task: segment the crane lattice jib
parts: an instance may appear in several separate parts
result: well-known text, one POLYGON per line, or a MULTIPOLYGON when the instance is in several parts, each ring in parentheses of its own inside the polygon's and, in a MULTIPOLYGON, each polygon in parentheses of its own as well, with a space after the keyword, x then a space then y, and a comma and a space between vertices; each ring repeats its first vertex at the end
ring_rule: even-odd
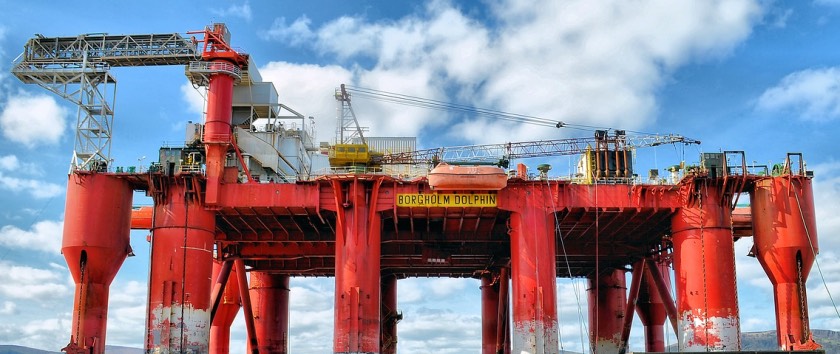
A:
POLYGON ((195 40, 187 39, 176 33, 163 34, 119 35, 89 34, 72 37, 57 37, 49 38, 39 35, 29 40, 13 67, 12 73, 25 84, 37 84, 77 105, 76 136, 70 170, 106 171, 110 162, 110 149, 114 115, 113 104, 116 92, 116 81, 110 73, 110 67, 129 66, 185 65, 201 59, 195 40))
MULTIPOLYGON (((372 162, 382 164, 408 164, 433 163, 441 161, 459 163, 497 163, 502 160, 551 156, 572 155, 581 153, 599 142, 603 142, 606 140, 593 137, 591 138, 577 138, 493 144, 460 146, 419 150, 411 152, 391 154, 375 157, 372 162)), ((621 149, 628 149, 644 147, 651 147, 666 144, 699 144, 699 141, 677 135, 641 135, 637 136, 628 136, 610 137, 608 141, 615 142, 617 138, 621 149)))

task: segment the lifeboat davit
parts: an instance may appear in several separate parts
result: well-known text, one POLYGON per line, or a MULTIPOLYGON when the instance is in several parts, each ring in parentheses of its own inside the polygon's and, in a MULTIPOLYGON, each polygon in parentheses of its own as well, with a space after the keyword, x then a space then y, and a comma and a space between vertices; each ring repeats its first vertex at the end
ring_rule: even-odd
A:
POLYGON ((445 163, 441 163, 433 169, 432 169, 428 176, 428 182, 431 187, 436 190, 499 190, 505 187, 507 183, 507 176, 503 169, 493 166, 470 166, 450 165, 445 163))

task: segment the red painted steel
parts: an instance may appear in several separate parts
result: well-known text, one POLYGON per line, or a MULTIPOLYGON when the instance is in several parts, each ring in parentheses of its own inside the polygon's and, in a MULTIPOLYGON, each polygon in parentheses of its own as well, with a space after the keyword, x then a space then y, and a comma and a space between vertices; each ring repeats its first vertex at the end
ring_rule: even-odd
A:
POLYGON ((776 311, 776 324, 779 347, 783 350, 811 350, 821 348, 814 342, 809 326, 806 289, 805 285, 818 248, 811 179, 801 176, 781 176, 764 178, 755 182, 755 187, 750 197, 754 226, 755 255, 767 274, 773 285, 776 311))
POLYGON ((147 336, 145 346, 147 351, 158 352, 209 352, 210 317, 211 305, 210 301, 211 279, 213 262, 212 253, 215 233, 215 215, 198 204, 194 198, 189 196, 184 185, 185 179, 169 185, 166 202, 156 205, 154 226, 152 230, 151 243, 150 288, 148 310, 147 336))
MULTIPOLYGON (((207 95, 207 109, 203 140, 205 144, 206 154, 206 176, 207 180, 205 201, 207 205, 214 206, 219 202, 219 191, 228 149, 230 148, 231 136, 232 102, 234 82, 234 78, 227 73, 210 74, 207 95)), ((225 63, 223 60, 218 63, 225 63)))
MULTIPOLYGON (((651 272, 646 270, 641 284, 637 303, 636 307, 636 311, 644 327, 645 339, 645 351, 650 352, 665 352, 664 326, 667 316, 666 306, 662 298, 659 294, 656 283, 652 278, 651 272)), ((657 267, 660 275, 668 278, 664 283, 670 286, 670 273, 667 264, 660 262, 657 263, 649 262, 648 267, 657 267)))
MULTIPOLYGON (((289 301, 290 289, 289 284, 290 276, 281 274, 275 274, 257 271, 250 271, 250 294, 253 310, 255 335, 258 343, 257 348, 259 353, 276 353, 281 354, 288 353, 289 325, 289 301)), ((248 352, 253 352, 253 347, 248 352)))
MULTIPOLYGON (((228 276, 225 280, 224 289, 220 295, 218 307, 212 318, 210 333, 210 354, 228 354, 230 350, 230 327, 241 307, 240 300, 239 289, 236 274, 234 270, 229 270, 228 276)), ((223 268, 221 261, 214 261, 212 272, 212 279, 217 279, 223 268)), ((228 262, 228 266, 232 265, 228 262)))
POLYGON ((380 288, 381 218, 376 209, 380 179, 376 182, 369 193, 366 189, 366 183, 356 178, 346 182, 332 180, 333 191, 337 210, 336 222, 335 287, 334 353, 379 353, 380 337, 380 288))
POLYGON ((627 295, 626 308, 624 312, 621 335, 620 346, 620 353, 622 354, 628 351, 629 342, 629 338, 637 302, 639 299, 639 295, 642 279, 645 273, 646 263, 644 259, 636 261, 633 265, 631 283, 630 288, 627 295))
POLYGON ((381 282, 382 310, 381 316, 382 320, 381 329, 381 354, 396 354, 398 337, 397 334, 397 323, 401 319, 401 315, 397 309, 397 277, 393 275, 382 276, 381 282))
POLYGON ((481 294, 482 344, 482 354, 497 354, 497 332, 499 316, 499 289, 492 273, 486 273, 481 276, 481 284, 480 288, 481 294))
POLYGON ((624 270, 615 269, 602 273, 597 279, 593 276, 588 277, 589 331, 590 346, 594 354, 610 354, 619 353, 621 344, 621 336, 627 300, 626 295, 627 290, 624 270))
POLYGON ((507 185, 507 176, 503 169, 492 166, 468 166, 450 165, 445 163, 441 163, 429 172, 428 177, 429 186, 436 190, 499 190, 503 188, 507 185))
POLYGON ((104 354, 106 332, 109 288, 118 270, 131 250, 129 242, 132 190, 126 181, 107 174, 91 174, 78 172, 70 175, 68 180, 64 227, 61 252, 64 256, 75 283, 74 310, 72 319, 71 340, 66 349, 68 352, 81 350, 85 353, 104 354))
POLYGON ((726 350, 733 351, 740 350, 740 333, 735 276, 734 243, 731 230, 729 198, 722 198, 720 190, 705 180, 700 179, 682 185, 681 193, 687 204, 675 213, 671 221, 674 249, 674 264, 676 280, 677 304, 680 341, 680 351, 726 350))
POLYGON ((497 321, 496 344, 496 353, 503 354, 511 354, 510 321, 510 306, 509 291, 510 275, 508 267, 501 267, 499 274, 499 306, 497 312, 499 317, 497 321))
POLYGON ((510 229, 513 313, 512 352, 520 354, 555 353, 559 351, 557 332, 558 328, 557 313, 554 216, 546 206, 551 195, 544 188, 515 188, 516 192, 511 201, 510 229))
POLYGON ((151 229, 153 220, 153 214, 154 208, 149 206, 142 206, 144 207, 134 208, 131 211, 131 221, 130 225, 131 229, 146 230, 151 229))
POLYGON ((240 292, 240 298, 242 302, 243 312, 246 328, 248 353, 257 354, 258 341, 257 341, 253 308, 250 299, 250 295, 248 281, 246 273, 247 271, 243 260, 239 258, 234 260, 234 267, 236 274, 240 292))

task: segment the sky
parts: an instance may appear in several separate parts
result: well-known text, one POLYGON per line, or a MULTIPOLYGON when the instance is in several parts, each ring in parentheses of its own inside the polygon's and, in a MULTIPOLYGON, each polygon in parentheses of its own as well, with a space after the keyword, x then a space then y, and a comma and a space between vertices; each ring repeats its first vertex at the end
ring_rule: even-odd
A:
MULTIPOLYGON (((787 152, 802 152, 809 170, 813 170, 820 253, 808 283, 812 329, 839 329, 840 318, 828 294, 840 301, 840 151, 835 145, 840 131, 840 0, 782 2, 766 0, 674 1, 503 0, 406 2, 394 1, 167 1, 75 3, 0 0, 0 189, 0 332, 0 343, 58 350, 69 341, 73 283, 60 252, 67 174, 74 139, 75 107, 38 87, 23 85, 8 72, 26 41, 36 33, 49 37, 96 33, 122 34, 185 33, 217 21, 228 24, 232 45, 252 55, 264 80, 274 82, 283 103, 315 119, 319 142, 332 140, 335 127, 334 90, 340 83, 585 125, 658 133, 677 133, 703 141, 702 147, 682 154, 669 147, 653 148, 650 163, 660 170, 683 159, 696 163, 700 151, 744 150, 750 164, 779 163, 787 152)), ((163 142, 183 141, 186 121, 200 121, 203 101, 184 76, 182 67, 113 68, 118 84, 112 158, 117 166, 148 165, 163 142)), ((399 325, 399 351, 414 353, 477 353, 480 346, 479 282, 471 279, 408 279, 399 281, 399 307, 405 318, 399 325)), ((417 136, 419 148, 587 136, 579 130, 560 130, 445 112, 416 109, 360 99, 352 101, 362 125, 370 127, 372 136, 417 136)), ((136 256, 128 259, 112 285, 107 336, 109 344, 142 347, 148 262, 147 232, 132 231, 131 242, 136 256)), ((332 279, 295 278, 291 290, 291 351, 328 354, 331 350, 333 289, 332 279)), ((772 287, 755 259, 746 257, 752 241, 744 238, 735 244, 742 331, 773 330, 772 287)), ((586 318, 585 284, 579 279, 558 281, 562 347, 583 351, 581 315, 586 318)), ((244 353, 244 326, 240 315, 233 327, 232 353, 244 353)), ((637 319, 631 338, 631 350, 642 350, 642 333, 637 319)), ((546 161, 565 167, 569 159, 557 158, 546 161)), ((151 204, 137 193, 134 204, 151 204)))

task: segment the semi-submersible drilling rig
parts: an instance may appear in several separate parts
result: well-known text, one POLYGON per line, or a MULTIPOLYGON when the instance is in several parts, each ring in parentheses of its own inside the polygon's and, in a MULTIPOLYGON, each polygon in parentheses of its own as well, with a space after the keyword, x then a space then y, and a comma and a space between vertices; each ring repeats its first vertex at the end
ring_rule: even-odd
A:
MULTIPOLYGON (((747 167, 743 152, 708 154, 676 183, 637 183, 633 176, 626 137, 597 133, 595 146, 583 152, 582 180, 531 179, 522 167, 510 176, 477 167, 444 165, 434 178, 407 179, 381 169, 371 172, 353 161, 343 173, 315 174, 317 167, 327 161, 304 126, 278 125, 277 120, 304 117, 278 103, 273 84, 262 81, 248 55, 231 49, 227 27, 217 23, 198 33, 198 40, 172 34, 116 36, 102 35, 30 39, 12 72, 24 82, 39 84, 79 105, 75 150, 68 182, 62 251, 76 284, 70 342, 63 350, 68 353, 104 353, 110 283, 129 252, 129 229, 150 229, 151 257, 145 341, 146 353, 228 353, 230 324, 241 306, 244 313, 250 353, 284 353, 288 351, 290 277, 330 276, 335 278, 335 313, 333 347, 335 353, 396 353, 398 279, 409 277, 476 277, 481 279, 482 353, 559 353, 556 277, 588 277, 590 345, 596 353, 625 353, 634 312, 644 324, 647 352, 663 352, 665 320, 678 336, 680 351, 739 352, 740 334, 733 240, 752 235, 755 254, 774 286, 779 350, 818 351, 809 328, 805 283, 818 250, 810 172, 805 170, 801 154, 791 154, 772 174, 747 167), (160 159, 145 171, 111 167, 110 146, 114 81, 110 66, 184 65, 192 84, 207 87, 206 121, 192 128, 185 146, 161 148, 160 159), (143 190, 154 200, 154 208, 132 210, 134 190, 143 190), (749 193, 749 207, 736 208, 738 195, 749 193), (626 271, 632 273, 630 285, 625 283, 626 271), (671 296, 672 275, 677 298, 671 296)), ((378 162, 406 159, 408 155, 377 156, 378 162)), ((359 145, 339 142, 357 154, 359 145)))

